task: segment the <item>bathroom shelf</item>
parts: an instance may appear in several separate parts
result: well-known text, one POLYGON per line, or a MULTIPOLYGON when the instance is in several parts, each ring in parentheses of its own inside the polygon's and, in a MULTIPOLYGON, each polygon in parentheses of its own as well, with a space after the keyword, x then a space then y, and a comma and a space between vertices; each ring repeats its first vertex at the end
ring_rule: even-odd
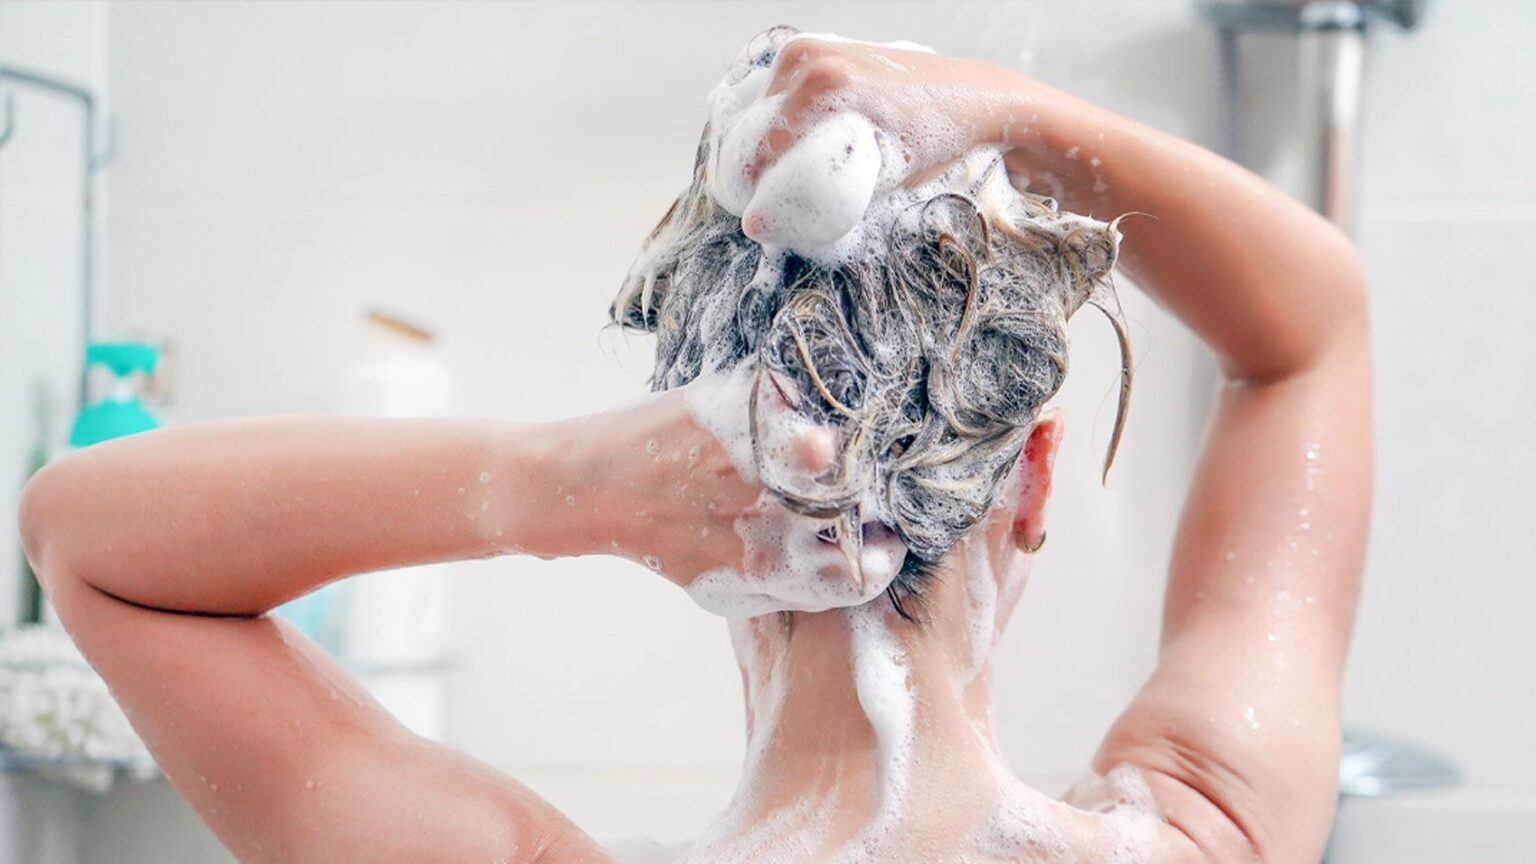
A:
POLYGON ((342 667, 350 673, 359 677, 386 676, 412 674, 443 674, 453 672, 461 665, 457 657, 446 655, 405 659, 369 659, 341 656, 335 658, 342 667))
POLYGON ((154 764, 130 759, 101 759, 86 757, 71 757, 45 756, 23 753, 7 748, 0 748, 0 773, 66 773, 72 771, 108 771, 114 774, 146 779, 160 775, 158 769, 154 764))

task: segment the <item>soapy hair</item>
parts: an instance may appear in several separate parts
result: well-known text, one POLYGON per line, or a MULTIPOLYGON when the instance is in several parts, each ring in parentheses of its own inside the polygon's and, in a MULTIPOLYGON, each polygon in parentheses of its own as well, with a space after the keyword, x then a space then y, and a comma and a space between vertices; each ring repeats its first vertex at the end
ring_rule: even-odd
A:
MULTIPOLYGON (((657 344, 652 389, 663 390, 748 362, 757 365, 750 422, 760 480, 792 509, 813 516, 837 516, 855 536, 861 521, 877 517, 895 530, 911 554, 888 594, 904 616, 903 600, 917 596, 928 571, 988 510, 1046 402, 1058 391, 1068 367, 1067 320, 1086 303, 1102 310, 1115 327, 1123 360, 1118 410, 1104 466, 1107 475, 1123 431, 1132 373, 1123 313, 1109 276, 1119 248, 1117 226, 1060 211, 1053 200, 1009 188, 1002 196, 987 184, 1008 183, 1000 159, 945 190, 903 206, 882 237, 873 237, 845 260, 818 263, 791 253, 767 250, 745 235, 740 221, 709 195, 710 129, 704 129, 692 182, 648 237, 610 311, 619 325, 656 334, 657 344), (809 482, 762 447, 765 388, 772 386, 802 420, 838 431, 834 468, 809 482)), ((781 28, 754 39, 737 65, 769 66, 790 30, 781 28)))

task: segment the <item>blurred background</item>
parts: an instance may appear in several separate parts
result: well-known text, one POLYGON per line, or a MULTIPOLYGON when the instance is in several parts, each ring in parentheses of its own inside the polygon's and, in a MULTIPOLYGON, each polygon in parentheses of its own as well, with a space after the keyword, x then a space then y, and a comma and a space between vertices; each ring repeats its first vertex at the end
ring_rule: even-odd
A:
MULTIPOLYGON (((135 427, 265 413, 449 413, 532 421, 606 409, 644 391, 650 345, 604 328, 607 305, 641 240, 687 180, 709 90, 745 39, 775 23, 875 40, 906 38, 1006 65, 1236 159, 1353 225, 1372 275, 1377 360, 1377 504, 1365 595, 1346 690, 1347 723, 1359 736, 1331 859, 1342 863, 1536 860, 1536 604, 1533 599, 1536 391, 1536 169, 1528 140, 1536 131, 1536 6, 1511 0, 1436 2, 1411 29, 1419 3, 1310 3, 1330 10, 1191 0, 997 0, 993 2, 65 3, 0 0, 0 631, 0 741, 0 862, 222 862, 230 859, 132 749, 49 739, 28 755, 29 728, 70 722, 56 686, 91 687, 66 650, 35 644, 37 609, 14 533, 16 494, 34 466, 71 446, 135 427), (106 408, 79 422, 84 341, 99 342, 83 405, 106 408)), ((645 569, 614 560, 500 560, 373 576, 287 611, 346 659, 409 722, 524 780, 597 835, 687 839, 729 798, 743 750, 739 683, 723 625, 645 569)), ((1113 418, 1118 357, 1109 330, 1087 316, 1073 325, 1073 371, 1059 400, 1069 425, 1048 545, 997 660, 998 724, 1005 752, 1023 778, 1058 792, 1086 765, 1101 735, 1153 667, 1165 561, 1215 378, 1203 349, 1135 291, 1124 285, 1139 367, 1125 448, 1106 488, 1095 473, 1113 418)))

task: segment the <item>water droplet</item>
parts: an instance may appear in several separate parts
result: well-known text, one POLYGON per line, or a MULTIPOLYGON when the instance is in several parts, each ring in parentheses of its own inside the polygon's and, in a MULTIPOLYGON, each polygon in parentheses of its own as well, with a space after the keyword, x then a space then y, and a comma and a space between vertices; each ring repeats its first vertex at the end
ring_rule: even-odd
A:
POLYGON ((310 779, 306 781, 305 788, 308 790, 312 790, 316 788, 316 780, 310 779))
POLYGON ((480 505, 480 511, 484 512, 488 511, 490 504, 489 500, 483 500, 480 505))
POLYGON ((1266 636, 1267 642, 1273 643, 1277 641, 1276 633, 1268 633, 1266 636))
POLYGON ((688 452, 688 461, 691 463, 695 462, 700 458, 701 452, 700 448, 697 446, 693 446, 688 452))
POLYGON ((489 471, 482 471, 479 476, 479 482, 483 484, 489 483, 492 475, 489 471))
POLYGON ((463 487, 457 487, 457 493, 461 495, 466 494, 466 489, 463 487))
POLYGON ((214 783, 209 784, 210 791, 217 793, 219 790, 218 784, 214 783))
POLYGON ((662 566, 662 562, 658 557, 648 555, 643 557, 643 562, 646 567, 653 571, 659 572, 662 566))
POLYGON ((575 496, 571 495, 566 495, 564 501, 567 506, 574 506, 576 502, 575 496))
POLYGON ((1227 551, 1224 555, 1224 560, 1230 562, 1236 560, 1238 554, 1234 551, 1227 551))
POLYGON ((659 452, 659 444, 656 439, 648 439, 645 445, 645 449, 646 453, 653 455, 659 452))

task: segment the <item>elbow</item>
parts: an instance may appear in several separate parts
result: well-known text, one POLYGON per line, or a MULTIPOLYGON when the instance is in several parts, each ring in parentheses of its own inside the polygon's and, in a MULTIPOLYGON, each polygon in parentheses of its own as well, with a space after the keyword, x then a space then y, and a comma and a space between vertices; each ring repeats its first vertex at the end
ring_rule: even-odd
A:
POLYGON ((70 501, 77 498, 78 482, 68 460, 47 465, 35 474, 23 488, 18 505, 18 528, 23 551, 45 592, 51 595, 58 579, 64 574, 74 570, 70 563, 79 533, 71 527, 73 521, 70 501))
POLYGON ((1367 272, 1358 251, 1342 234, 1334 232, 1336 243, 1319 248, 1308 273, 1295 277, 1294 290, 1261 309, 1256 328, 1250 331, 1239 349, 1218 353, 1227 382, 1247 386, 1275 385, 1307 374, 1320 368, 1362 363, 1368 356, 1370 321, 1367 272))
POLYGON ((1357 248, 1341 236, 1343 247, 1338 254, 1338 261, 1334 268, 1336 277, 1332 282, 1331 301, 1330 305, 1335 326, 1334 332, 1347 338, 1365 339, 1369 328, 1368 278, 1363 260, 1357 248))
POLYGON ((55 522, 53 515, 57 496, 56 488, 59 484, 49 466, 45 466, 26 483, 22 490, 18 507, 18 526, 23 552, 35 570, 42 574, 46 550, 51 544, 51 529, 55 522))

